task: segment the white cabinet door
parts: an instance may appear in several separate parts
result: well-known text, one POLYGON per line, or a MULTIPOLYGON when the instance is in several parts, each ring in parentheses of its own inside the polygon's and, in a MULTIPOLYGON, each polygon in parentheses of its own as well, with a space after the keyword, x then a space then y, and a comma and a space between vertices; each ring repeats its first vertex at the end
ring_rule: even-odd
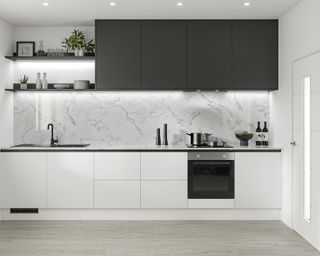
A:
POLYGON ((46 153, 35 153, 10 152, 6 153, 0 153, 0 208, 47 208, 47 157, 46 153))
POLYGON ((94 176, 95 180, 136 180, 134 181, 140 180, 140 153, 136 153, 112 152, 110 153, 94 153, 94 176))
POLYGON ((141 180, 187 180, 187 166, 188 162, 187 157, 187 152, 148 152, 146 153, 141 153, 141 180))
POLYGON ((281 208, 282 197, 281 188, 282 178, 281 157, 281 153, 271 152, 255 152, 251 153, 235 153, 235 208, 281 208))
POLYGON ((93 208, 93 153, 87 153, 83 152, 77 153, 65 152, 57 153, 48 153, 48 208, 93 208))
POLYGON ((141 208, 187 208, 187 181, 141 181, 141 208))
POLYGON ((140 208, 140 181, 95 181, 95 192, 94 207, 97 208, 140 208))

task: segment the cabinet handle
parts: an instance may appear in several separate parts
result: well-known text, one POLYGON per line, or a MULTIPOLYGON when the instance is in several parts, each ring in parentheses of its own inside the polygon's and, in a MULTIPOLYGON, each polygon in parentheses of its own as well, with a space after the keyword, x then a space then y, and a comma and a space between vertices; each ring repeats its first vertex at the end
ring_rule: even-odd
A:
POLYGON ((294 141, 293 140, 290 144, 293 146, 296 146, 296 142, 294 141))

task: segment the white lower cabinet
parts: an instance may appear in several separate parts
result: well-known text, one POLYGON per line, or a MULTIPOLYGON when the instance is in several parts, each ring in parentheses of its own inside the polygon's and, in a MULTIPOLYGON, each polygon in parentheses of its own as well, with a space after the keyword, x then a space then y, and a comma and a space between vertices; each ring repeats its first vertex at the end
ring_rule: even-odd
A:
POLYGON ((187 208, 187 181, 141 181, 141 208, 187 208))
POLYGON ((282 178, 281 157, 281 153, 271 152, 262 152, 244 153, 240 152, 235 154, 235 208, 281 208, 282 197, 281 188, 282 178))
POLYGON ((69 152, 63 152, 59 153, 48 153, 48 208, 93 208, 93 153, 79 152, 81 153, 69 152))
POLYGON ((106 152, 104 153, 94 153, 94 178, 95 182, 94 197, 94 208, 140 208, 140 152, 106 152))
POLYGON ((46 153, 34 153, 17 152, 13 153, 0 153, 0 208, 47 208, 47 162, 46 153))
POLYGON ((140 208, 140 181, 95 181, 95 194, 94 207, 97 208, 140 208))

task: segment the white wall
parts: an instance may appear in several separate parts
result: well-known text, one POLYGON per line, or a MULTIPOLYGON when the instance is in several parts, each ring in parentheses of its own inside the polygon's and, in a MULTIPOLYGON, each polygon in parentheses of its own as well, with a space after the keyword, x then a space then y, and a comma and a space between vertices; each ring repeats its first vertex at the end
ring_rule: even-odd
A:
MULTIPOLYGON (((4 58, 4 56, 10 54, 12 50, 11 48, 12 42, 12 29, 10 25, 0 19, 0 147, 11 146, 13 142, 13 94, 10 92, 5 92, 4 89, 12 87, 12 79, 13 75, 12 62, 4 58)), ((1 219, 1 212, 0 214, 0 221, 1 219)))
POLYGON ((0 147, 12 145, 13 139, 13 94, 10 92, 5 92, 4 89, 12 87, 13 67, 12 62, 4 58, 4 56, 9 55, 12 51, 12 27, 4 21, 0 19, 0 147))
POLYGON ((280 90, 271 94, 271 117, 273 140, 274 144, 284 147, 283 156, 283 178, 284 182, 283 193, 283 201, 282 220, 292 227, 292 148, 290 144, 292 137, 292 63, 295 60, 320 50, 320 17, 319 13, 320 7, 320 0, 303 0, 280 19, 280 90))
POLYGON ((46 51, 49 48, 61 48, 61 43, 65 37, 69 36, 74 29, 79 29, 84 32, 86 39, 90 39, 94 38, 94 26, 88 27, 49 27, 43 27, 14 27, 13 46, 16 50, 16 41, 36 41, 36 50, 38 50, 39 43, 40 39, 44 41, 44 47, 46 51))

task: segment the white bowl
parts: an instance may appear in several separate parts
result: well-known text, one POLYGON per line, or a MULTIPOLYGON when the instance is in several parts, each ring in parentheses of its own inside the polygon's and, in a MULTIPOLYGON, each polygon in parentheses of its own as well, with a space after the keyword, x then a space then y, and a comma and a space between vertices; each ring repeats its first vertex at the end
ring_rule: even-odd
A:
POLYGON ((74 83, 74 89, 79 89, 77 90, 82 89, 80 90, 85 89, 89 89, 90 81, 88 80, 75 80, 74 83))

